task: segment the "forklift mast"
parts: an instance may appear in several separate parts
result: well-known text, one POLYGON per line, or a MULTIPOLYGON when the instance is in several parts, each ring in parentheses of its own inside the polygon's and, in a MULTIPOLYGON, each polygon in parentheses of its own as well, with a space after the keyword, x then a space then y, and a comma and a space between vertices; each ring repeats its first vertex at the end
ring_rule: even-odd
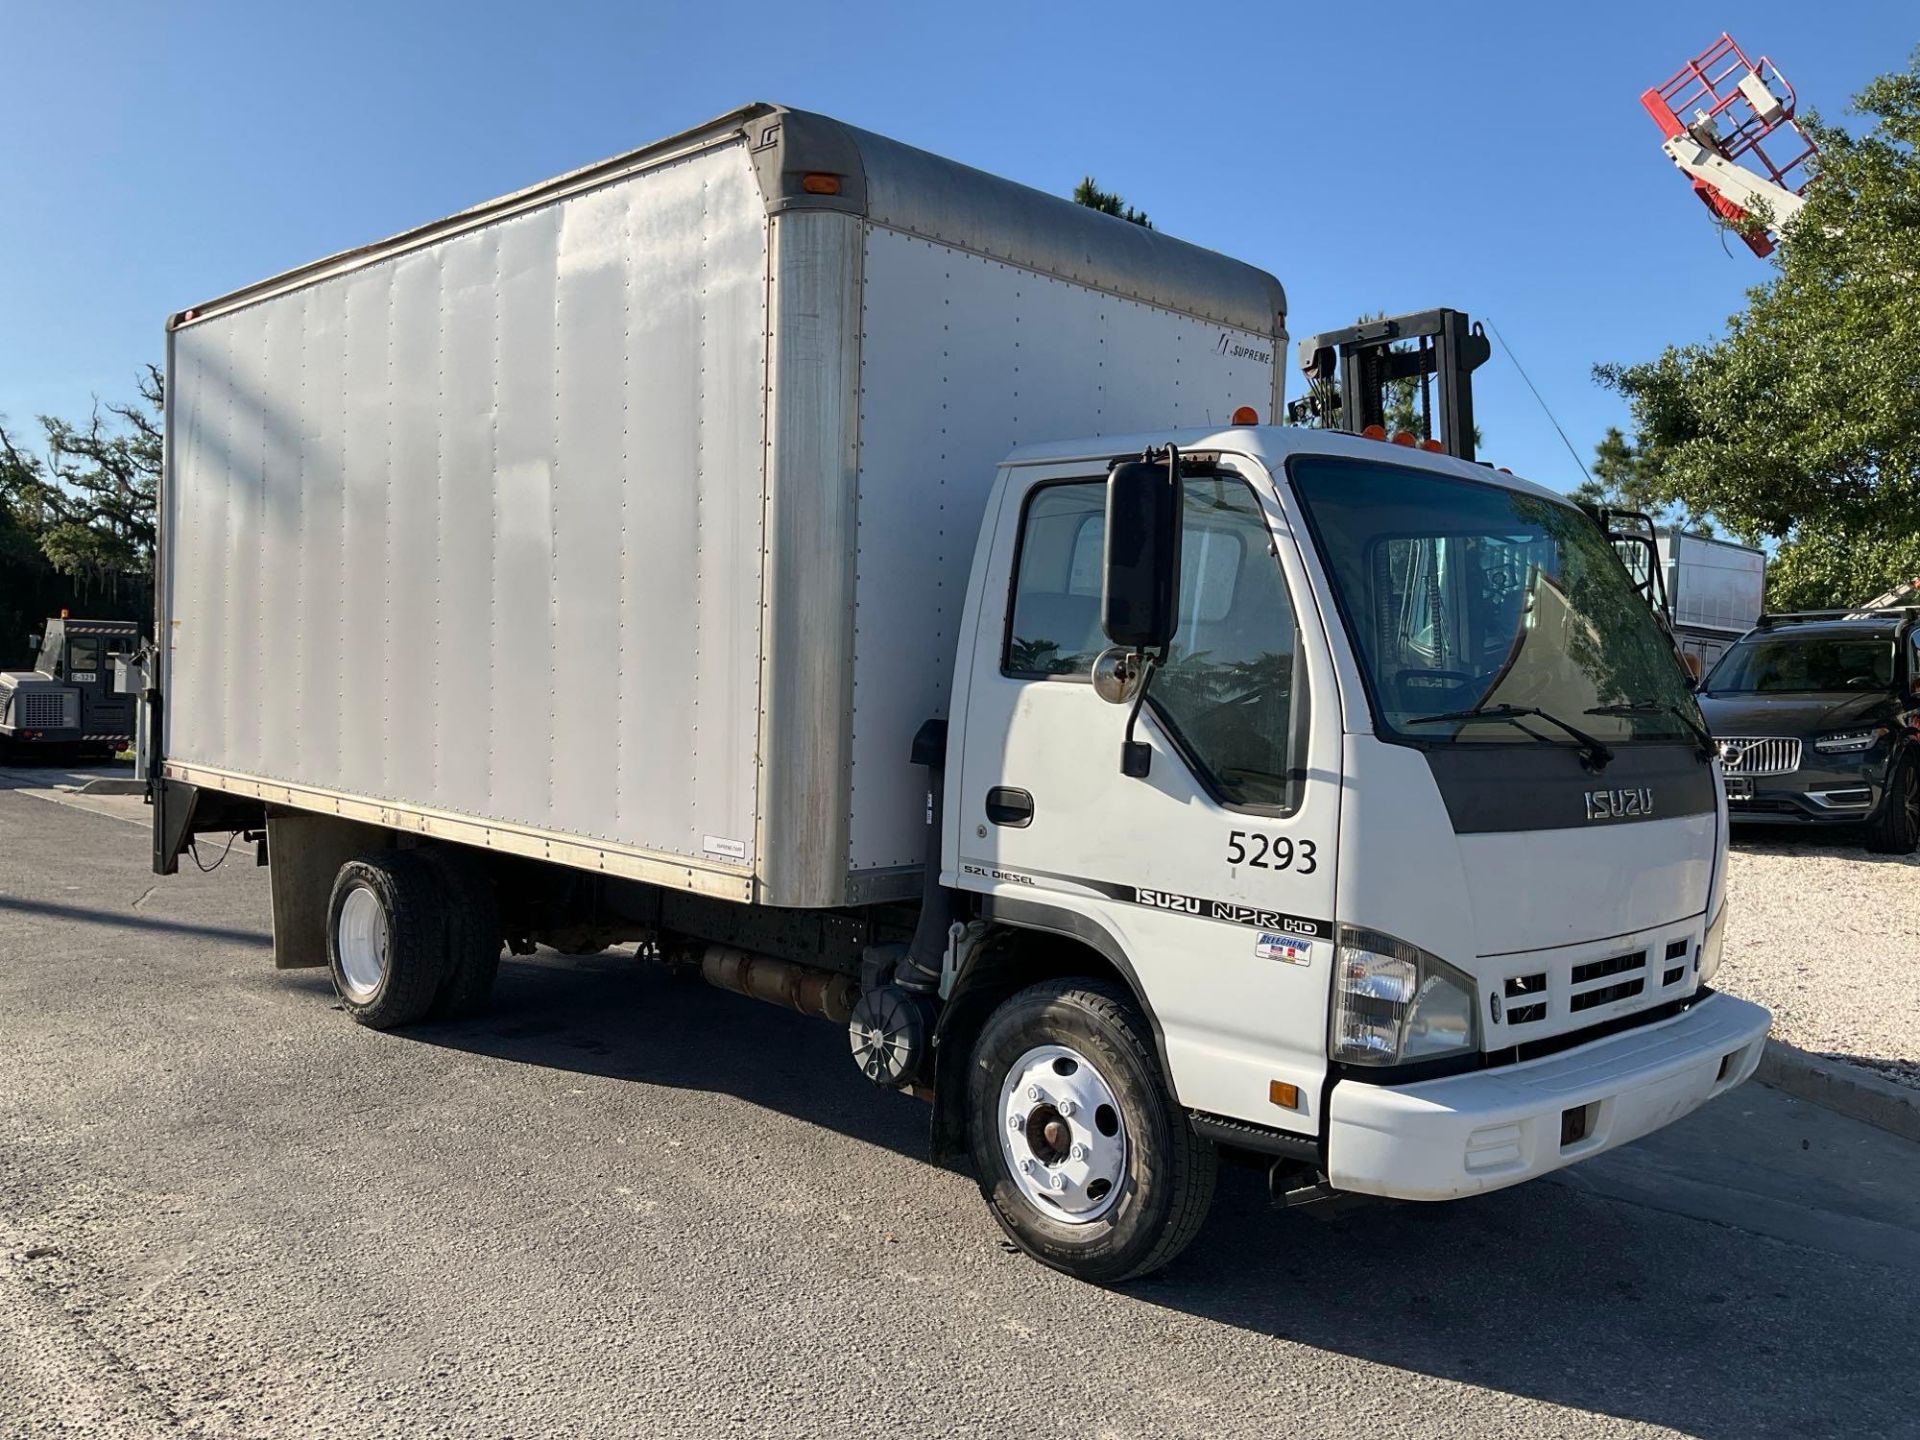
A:
POLYGON ((1469 462, 1475 459, 1471 373, 1490 358, 1490 344, 1482 327, 1461 311, 1443 308, 1368 321, 1302 339, 1297 354, 1308 383, 1308 396, 1288 407, 1291 421, 1355 433, 1385 433, 1388 389, 1395 382, 1417 382, 1421 416, 1430 447, 1469 462))

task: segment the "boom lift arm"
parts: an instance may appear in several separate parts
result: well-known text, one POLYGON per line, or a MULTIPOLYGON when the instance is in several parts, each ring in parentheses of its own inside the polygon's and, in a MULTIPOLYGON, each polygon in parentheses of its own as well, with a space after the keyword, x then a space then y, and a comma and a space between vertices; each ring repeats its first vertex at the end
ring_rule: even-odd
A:
POLYGON ((1764 257, 1803 208, 1807 166, 1818 150, 1793 119, 1797 102, 1792 86, 1765 55, 1752 62, 1726 33, 1665 83, 1642 92, 1641 103, 1663 133, 1662 151, 1691 182, 1695 194, 1713 213, 1741 230, 1741 238, 1755 254, 1764 257))

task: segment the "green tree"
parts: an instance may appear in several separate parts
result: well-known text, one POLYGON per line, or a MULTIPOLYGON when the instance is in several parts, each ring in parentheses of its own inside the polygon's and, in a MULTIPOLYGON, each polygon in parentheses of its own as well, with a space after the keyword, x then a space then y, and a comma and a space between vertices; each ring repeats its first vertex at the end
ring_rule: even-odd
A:
POLYGON ((1659 523, 1711 534, 1713 527, 1708 517, 1662 494, 1647 473, 1640 450, 1629 441, 1618 427, 1609 427, 1596 447, 1589 469, 1590 479, 1573 490, 1574 499, 1592 504, 1648 513, 1659 523))
POLYGON ((1101 189, 1092 176, 1086 175, 1076 186, 1071 197, 1074 203, 1127 220, 1150 230, 1154 228, 1147 214, 1124 202, 1117 193, 1101 189))
POLYGON ((95 407, 85 423, 76 424, 51 416, 39 417, 44 436, 44 454, 31 453, 0 425, 0 496, 16 529, 32 537, 45 559, 57 571, 76 580, 82 595, 109 598, 149 594, 156 529, 155 506, 162 459, 163 378, 151 365, 138 382, 138 402, 95 407))
POLYGON ((1778 542, 1769 577, 1769 607, 1852 605, 1920 572, 1920 152, 1920 53, 1917 49, 1904 70, 1875 79, 1854 100, 1868 123, 1856 134, 1809 118, 1803 122, 1822 150, 1805 205, 1772 258, 1772 277, 1752 290, 1720 339, 1672 347, 1644 364, 1596 366, 1595 377, 1627 398, 1637 431, 1637 474, 1650 500, 1713 515, 1747 543, 1778 542))
POLYGON ((41 630, 45 619, 71 607, 77 614, 151 622, 155 503, 162 448, 162 380, 151 366, 139 382, 140 400, 135 404, 97 406, 84 424, 41 416, 42 446, 32 449, 0 423, 0 668, 17 668, 32 661, 28 637, 41 630))

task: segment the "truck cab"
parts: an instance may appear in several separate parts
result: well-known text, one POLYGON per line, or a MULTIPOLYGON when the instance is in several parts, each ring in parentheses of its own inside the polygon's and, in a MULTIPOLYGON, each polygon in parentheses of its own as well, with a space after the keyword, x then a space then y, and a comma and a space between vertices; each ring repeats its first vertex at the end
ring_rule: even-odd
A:
MULTIPOLYGON (((1449 1198, 1520 1182, 1650 1132, 1752 1074, 1769 1021, 1765 1010, 1711 989, 1725 926, 1726 803, 1710 745, 1678 661, 1598 527, 1562 496, 1489 467, 1378 441, 1305 429, 1251 428, 1024 447, 1002 467, 971 574, 973 609, 958 654, 941 851, 946 883, 972 896, 986 921, 1068 937, 1107 958, 1137 994, 1178 1106, 1214 1138, 1319 1162, 1323 1187, 1410 1199, 1449 1198), (1167 466, 1182 503, 1164 570, 1177 602, 1164 645, 1128 652, 1102 632, 1114 598, 1109 471, 1142 453, 1167 466)), ((1012 1187, 1001 1208, 1083 1225, 1099 1210, 1022 1129, 1021 1096, 1048 1090, 1017 1075, 991 1128, 1012 1187)), ((1071 1055, 1081 1084, 1095 1057, 1071 1055)))

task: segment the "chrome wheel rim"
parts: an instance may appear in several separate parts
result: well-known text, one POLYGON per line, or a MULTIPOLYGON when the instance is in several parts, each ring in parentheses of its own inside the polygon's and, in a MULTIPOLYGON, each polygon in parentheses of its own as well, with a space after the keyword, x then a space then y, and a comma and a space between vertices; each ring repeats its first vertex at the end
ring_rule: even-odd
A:
POLYGON ((1007 1171, 1022 1195, 1038 1212, 1066 1224, 1087 1224, 1102 1218, 1118 1201, 1127 1161, 1128 1140, 1123 1115, 1112 1085, 1083 1055, 1066 1046, 1046 1045, 1029 1050, 1011 1066, 1000 1089, 1000 1143, 1007 1171))
POLYGON ((357 1001, 367 1000, 378 990, 386 974, 388 959, 388 928, 383 906, 373 892, 365 886, 358 886, 347 895, 340 909, 335 940, 343 987, 348 997, 357 1001))

